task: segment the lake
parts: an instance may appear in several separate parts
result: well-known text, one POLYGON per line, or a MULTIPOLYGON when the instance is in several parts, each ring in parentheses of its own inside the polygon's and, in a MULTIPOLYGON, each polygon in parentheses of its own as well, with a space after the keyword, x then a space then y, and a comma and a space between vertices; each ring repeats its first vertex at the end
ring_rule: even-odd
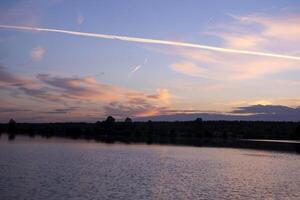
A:
POLYGON ((0 199, 6 200, 15 199, 54 199, 171 199, 300 199, 300 155, 296 154, 262 150, 235 149, 230 148, 195 147, 159 145, 127 144, 107 144, 81 140, 29 138, 18 136, 14 141, 9 141, 6 136, 2 135, 0 141, 0 199))

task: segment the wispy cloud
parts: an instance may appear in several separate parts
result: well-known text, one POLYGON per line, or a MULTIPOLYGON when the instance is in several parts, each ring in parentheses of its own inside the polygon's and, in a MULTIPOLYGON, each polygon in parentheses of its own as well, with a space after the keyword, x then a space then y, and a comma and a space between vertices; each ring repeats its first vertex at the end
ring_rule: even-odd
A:
POLYGON ((300 116, 300 108, 295 108, 279 105, 251 105, 253 106, 248 106, 235 108, 231 111, 227 113, 213 112, 204 112, 198 111, 192 112, 188 111, 188 112, 182 111, 184 112, 177 111, 173 113, 167 110, 164 114, 160 115, 143 117, 138 118, 138 120, 144 120, 142 121, 150 120, 169 121, 184 120, 182 121, 189 120, 194 120, 199 117, 205 120, 237 120, 258 121, 256 120, 263 121, 298 121, 300 116))
POLYGON ((146 96, 149 98, 159 101, 159 102, 164 104, 168 104, 171 97, 171 96, 168 90, 163 88, 159 88, 158 90, 157 88, 156 94, 146 96))
POLYGON ((0 113, 7 113, 22 112, 29 112, 33 110, 27 109, 16 108, 10 107, 0 107, 0 113))
POLYGON ((278 105, 253 105, 251 106, 239 107, 234 109, 231 113, 242 114, 263 114, 280 115, 285 115, 300 116, 300 108, 294 108, 286 106, 278 105))
POLYGON ((58 108, 50 111, 46 111, 43 113, 50 114, 64 114, 71 113, 79 109, 79 107, 66 107, 62 108, 58 108))
POLYGON ((76 20, 78 25, 84 24, 83 23, 85 20, 84 16, 80 13, 79 12, 77 16, 77 20, 76 20))
POLYGON ((128 116, 133 117, 140 117, 157 115, 157 114, 161 113, 164 108, 164 107, 150 103, 144 99, 132 99, 131 101, 127 102, 113 102, 103 107, 106 115, 111 115, 115 116, 119 118, 123 118, 128 116))
MULTIPOLYGON (((78 106, 96 106, 105 113, 123 117, 127 115, 136 116, 142 116, 151 115, 159 113, 161 109, 169 105, 171 96, 167 89, 162 88, 152 93, 147 93, 109 84, 98 83, 93 77, 59 77, 46 74, 39 74, 34 78, 31 79, 16 75, 4 70, 4 68, 0 68, 0 89, 12 91, 15 90, 22 93, 23 99, 32 98, 35 100, 62 106, 64 107, 48 111, 48 108, 40 108, 42 113, 60 114, 67 113, 77 110, 78 106), (77 105, 75 107, 69 105, 77 105)), ((89 113, 89 109, 81 111, 84 113, 89 113)))
POLYGON ((1 88, 12 87, 18 87, 30 84, 32 84, 32 81, 28 79, 12 74, 6 71, 4 67, 2 66, 0 66, 0 90, 1 88))
POLYGON ((31 61, 38 61, 42 59, 45 53, 46 52, 44 48, 40 46, 36 46, 38 47, 33 48, 30 53, 31 59, 31 61))
POLYGON ((291 41, 299 41, 300 30, 299 23, 300 19, 300 15, 298 14, 290 14, 283 16, 264 16, 256 14, 252 15, 244 16, 237 16, 231 15, 242 24, 258 24, 262 26, 261 35, 267 37, 278 38, 282 40, 291 41))
POLYGON ((186 61, 181 61, 183 62, 178 62, 171 65, 171 67, 174 71, 185 74, 190 76, 203 77, 206 75, 207 71, 205 68, 202 68, 198 65, 192 62, 186 61))
MULTIPOLYGON (((199 50, 182 48, 176 48, 175 53, 183 59, 170 65, 171 69, 182 74, 217 80, 247 80, 266 76, 290 70, 300 70, 298 62, 293 60, 273 59, 266 57, 259 57, 255 58, 244 55, 238 56, 231 54, 226 54, 218 52, 211 52, 203 50, 199 50)), ((247 49, 255 51, 266 51, 275 50, 287 53, 293 54, 297 53, 298 46, 300 45, 299 29, 297 24, 300 24, 300 15, 294 15, 271 17, 255 15, 255 16, 238 17, 234 16, 232 23, 218 26, 212 31, 207 33, 216 37, 222 41, 225 48, 236 48, 247 49)))

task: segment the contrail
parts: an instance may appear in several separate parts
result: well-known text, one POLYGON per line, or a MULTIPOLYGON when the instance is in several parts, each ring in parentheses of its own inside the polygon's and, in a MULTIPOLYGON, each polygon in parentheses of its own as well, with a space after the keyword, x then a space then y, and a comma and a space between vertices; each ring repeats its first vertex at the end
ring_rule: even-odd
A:
POLYGON ((203 49, 213 51, 229 53, 240 54, 270 57, 287 59, 296 60, 300 60, 300 57, 278 54, 254 51, 249 51, 236 49, 224 48, 212 46, 189 43, 164 40, 151 39, 145 38, 133 37, 113 35, 83 32, 71 31, 59 29, 42 28, 36 27, 20 26, 4 25, 0 25, 0 28, 6 29, 23 30, 33 31, 50 32, 62 33, 66 34, 82 36, 99 38, 106 39, 118 40, 132 42, 152 44, 157 44, 175 46, 188 47, 192 48, 203 49))
POLYGON ((142 67, 142 65, 138 65, 128 74, 128 78, 130 76, 142 67))
MULTIPOLYGON (((130 76, 142 67, 142 65, 138 65, 128 74, 128 78, 130 76)), ((147 63, 148 62, 148 58, 145 58, 143 65, 147 63)))

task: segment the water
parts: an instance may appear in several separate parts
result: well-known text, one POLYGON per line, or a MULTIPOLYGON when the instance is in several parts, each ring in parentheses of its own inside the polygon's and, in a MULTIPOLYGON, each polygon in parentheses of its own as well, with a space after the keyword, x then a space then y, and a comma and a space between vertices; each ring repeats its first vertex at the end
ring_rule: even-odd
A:
POLYGON ((0 199, 6 200, 31 199, 112 199, 251 199, 300 199, 300 155, 267 151, 223 148, 185 147, 173 146, 143 145, 106 144, 83 141, 77 141, 57 139, 44 140, 36 139, 17 139, 11 142, 2 137, 0 143, 0 199))
POLYGON ((296 144, 300 144, 300 141, 298 140, 277 140, 261 139, 240 139, 243 141, 249 141, 258 142, 262 142, 277 143, 283 143, 296 144))

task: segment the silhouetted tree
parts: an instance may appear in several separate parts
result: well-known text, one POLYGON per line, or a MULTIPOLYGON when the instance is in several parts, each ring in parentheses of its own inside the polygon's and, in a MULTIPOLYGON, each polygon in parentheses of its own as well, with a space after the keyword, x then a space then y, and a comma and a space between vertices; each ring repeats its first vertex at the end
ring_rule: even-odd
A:
POLYGON ((113 116, 108 116, 106 120, 104 121, 107 123, 111 124, 115 122, 115 118, 111 117, 113 116))
POLYGON ((103 123, 104 130, 105 134, 110 134, 110 135, 114 134, 116 130, 115 129, 115 124, 114 126, 115 122, 115 118, 111 117, 113 116, 108 116, 104 122, 103 123))
POLYGON ((293 139, 300 140, 300 122, 298 122, 298 126, 296 128, 295 133, 293 137, 293 139))
POLYGON ((196 120, 195 121, 199 123, 202 123, 203 122, 202 118, 196 118, 196 120))
POLYGON ((13 140, 15 139, 15 135, 17 131, 16 126, 16 121, 14 119, 10 119, 8 123, 8 135, 9 133, 8 138, 9 140, 13 140))
POLYGON ((132 119, 128 117, 127 117, 124 122, 129 123, 133 122, 132 121, 132 119))
POLYGON ((147 142, 152 143, 163 142, 178 143, 190 141, 194 141, 194 144, 199 144, 217 138, 222 140, 246 138, 265 139, 296 139, 300 140, 300 122, 274 122, 252 121, 204 121, 200 118, 190 121, 183 121, 169 122, 165 121, 132 122, 131 118, 127 118, 122 122, 117 122, 112 116, 108 116, 104 121, 93 123, 17 123, 12 119, 6 124, 0 124, 0 131, 8 133, 10 139, 14 138, 16 134, 40 135, 44 137, 49 137, 53 136, 79 138, 94 139, 100 141, 104 140, 107 142, 119 141, 128 142, 147 142))
POLYGON ((14 119, 10 119, 8 123, 8 133, 15 133, 16 131, 16 121, 14 119))

